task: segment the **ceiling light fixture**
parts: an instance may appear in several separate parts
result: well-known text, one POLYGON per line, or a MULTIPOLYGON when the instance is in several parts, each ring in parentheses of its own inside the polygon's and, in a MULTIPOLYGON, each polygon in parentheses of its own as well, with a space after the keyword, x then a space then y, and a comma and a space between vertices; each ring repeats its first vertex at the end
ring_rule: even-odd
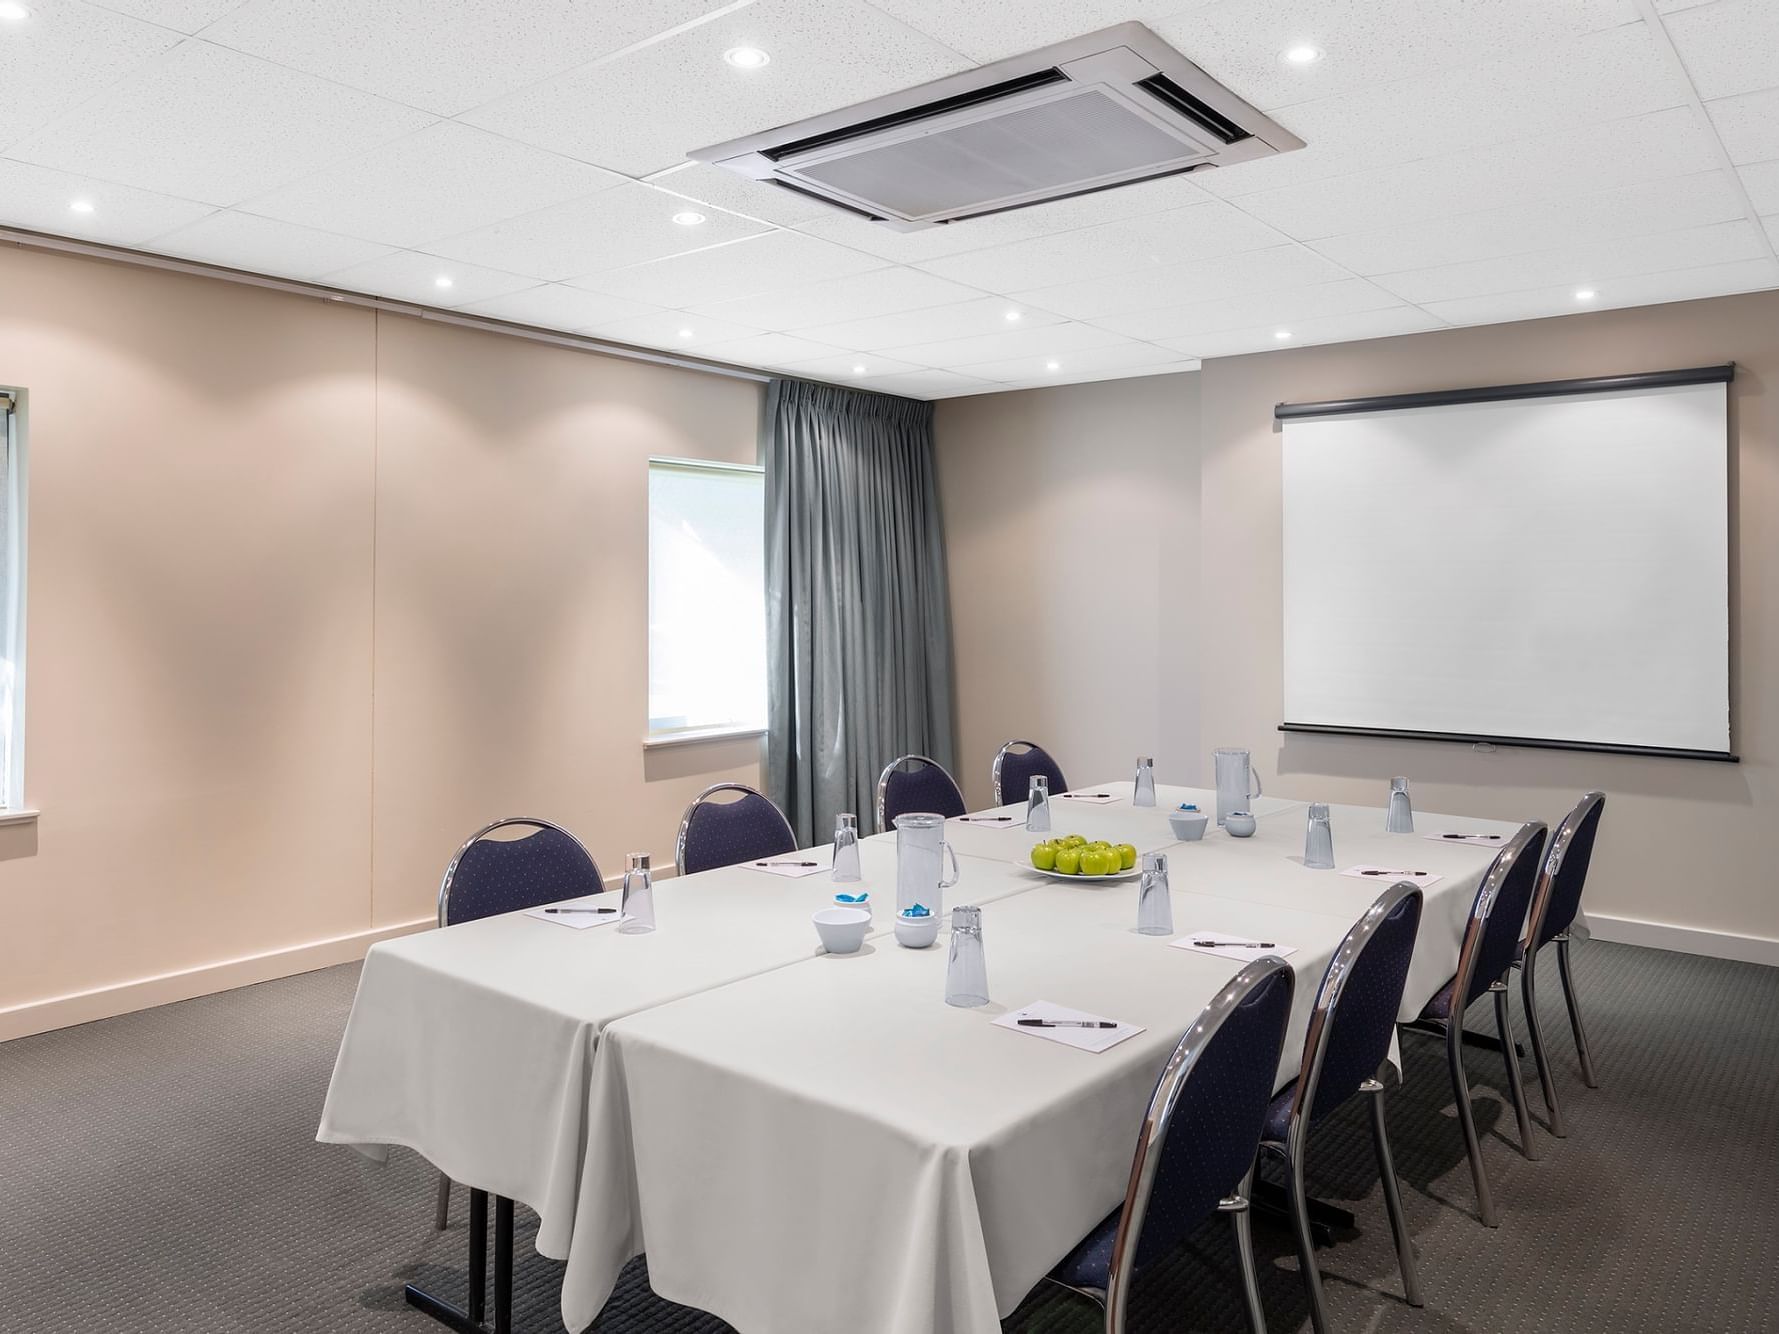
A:
POLYGON ((1018 310, 1010 310, 1005 313, 1004 319, 1009 322, 1017 322, 1022 319, 1022 312, 1018 310))
POLYGON ((1286 62, 1296 65, 1306 65, 1314 63, 1320 59, 1323 53, 1320 49, 1312 45, 1302 44, 1291 47, 1284 51, 1283 58, 1286 62))
POLYGON ((729 49, 724 54, 724 60, 737 69, 752 70, 760 68, 769 63, 770 57, 766 51, 756 47, 743 45, 729 49))
POLYGON ((1061 366, 1060 362, 1053 360, 1046 362, 1046 370, 1052 372, 1060 370, 1061 366))
POLYGON ((690 327, 678 329, 678 336, 683 339, 694 337, 694 330, 690 327))
POLYGON ((1588 288, 1580 288, 1574 293, 1575 299, 1579 302, 1588 302, 1594 300, 1598 294, 1594 289, 1588 288))
POLYGON ((453 278, 448 275, 440 275, 434 278, 434 287, 441 289, 450 289, 454 284, 453 278))
POLYGON ((23 4, 19 3, 15 0, 0 0, 0 21, 11 23, 23 22, 30 17, 31 11, 23 4))
POLYGON ((706 215, 695 211, 688 210, 675 213, 670 220, 678 225, 690 227, 702 224, 706 221, 706 215))
POLYGON ((1275 340, 1282 341, 1288 340, 1292 337, 1292 333, 1288 330, 1283 329, 1275 331, 1274 336, 1275 340))
POLYGON ((852 368, 853 375, 863 375, 866 371, 866 366, 862 364, 855 364, 852 368))
POLYGON ((95 206, 89 199, 77 198, 70 202, 69 207, 71 211, 77 214, 92 214, 95 210, 95 206))

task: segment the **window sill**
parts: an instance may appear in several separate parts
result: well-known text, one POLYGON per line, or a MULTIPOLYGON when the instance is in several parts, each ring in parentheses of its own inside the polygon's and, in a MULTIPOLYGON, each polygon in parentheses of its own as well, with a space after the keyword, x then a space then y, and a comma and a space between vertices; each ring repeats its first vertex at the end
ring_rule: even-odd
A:
POLYGON ((34 808, 22 808, 13 810, 0 809, 0 826, 35 823, 39 819, 40 811, 34 808))
POLYGON ((645 750, 665 748, 709 742, 733 740, 760 737, 767 733, 764 727, 720 727, 657 735, 645 736, 642 743, 645 750))

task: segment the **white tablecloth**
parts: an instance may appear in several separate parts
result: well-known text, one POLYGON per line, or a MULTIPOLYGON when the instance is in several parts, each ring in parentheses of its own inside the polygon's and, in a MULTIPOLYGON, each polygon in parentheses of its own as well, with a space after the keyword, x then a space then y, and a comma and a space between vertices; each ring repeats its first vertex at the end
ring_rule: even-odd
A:
MULTIPOLYGON (((944 1005, 944 949, 910 952, 882 939, 854 958, 820 958, 628 1017, 609 1027, 593 1075, 590 1148, 562 1297, 565 1324, 578 1330, 596 1316, 626 1258, 646 1250, 657 1293, 717 1313, 745 1334, 992 1332, 1028 1291, 1122 1197, 1140 1115, 1168 1051, 1239 964, 1134 934, 1135 884, 1075 884, 1041 879, 1009 863, 1003 874, 1033 886, 983 910, 991 1006, 969 1011, 944 1005), (992 1025, 994 1016, 1041 999, 1147 1027, 1146 1032, 1097 1056, 992 1025)), ((1298 990, 1278 1085, 1294 1077, 1312 996, 1339 941, 1384 885, 1300 866, 1303 820, 1285 808, 1264 816, 1253 840, 1219 834, 1171 850, 1175 926, 1293 944, 1298 990)), ((1436 872, 1403 1017, 1411 1017, 1455 968, 1458 932, 1492 850, 1382 834, 1381 810, 1334 809, 1336 859, 1436 872)), ((1439 827, 1505 833, 1509 825, 1439 819, 1439 827)), ((1123 808, 1127 827, 1154 814, 1123 808)))

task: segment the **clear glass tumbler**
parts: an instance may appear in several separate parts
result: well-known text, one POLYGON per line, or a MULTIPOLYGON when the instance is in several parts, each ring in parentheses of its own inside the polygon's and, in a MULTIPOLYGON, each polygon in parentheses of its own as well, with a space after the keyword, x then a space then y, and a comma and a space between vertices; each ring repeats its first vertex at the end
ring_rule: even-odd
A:
POLYGON ((1050 832, 1051 822, 1047 776, 1039 774, 1030 777, 1025 828, 1030 832, 1050 832))
POLYGON ((1160 936, 1171 935, 1174 931, 1166 853, 1144 853, 1141 862, 1142 869, 1138 889, 1138 918, 1136 930, 1139 934, 1160 936))
POLYGON ((1156 803, 1155 783, 1152 757, 1138 757, 1133 786, 1132 804, 1136 807, 1154 807, 1156 803))
POLYGON ((831 878, 833 883, 858 883, 862 878, 856 816, 852 813, 840 813, 837 817, 837 827, 835 831, 831 878))
POLYGON ((632 853, 628 856, 622 885, 621 914, 618 931, 625 934, 641 934, 656 931, 656 921, 649 853, 632 853))
POLYGON ((1314 803, 1308 807, 1308 821, 1303 865, 1311 869, 1331 869, 1335 866, 1332 842, 1329 808, 1326 804, 1314 803))
POLYGON ((1391 785, 1387 808, 1385 830, 1389 833, 1412 833, 1414 829, 1413 813, 1409 795, 1407 778, 1399 776, 1391 779, 1391 785))
POLYGON ((945 1000, 947 1004, 965 1008, 986 1005, 989 999, 979 906, 965 906, 955 907, 952 914, 950 950, 947 967, 945 1000))

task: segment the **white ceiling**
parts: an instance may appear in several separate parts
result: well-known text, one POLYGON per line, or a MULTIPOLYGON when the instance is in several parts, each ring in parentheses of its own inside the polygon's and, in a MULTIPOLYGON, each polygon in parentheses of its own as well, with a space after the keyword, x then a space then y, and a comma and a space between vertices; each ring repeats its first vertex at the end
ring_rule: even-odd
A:
POLYGON ((1190 369, 1200 358, 1779 287, 1779 0, 643 0, 30 0, 24 21, 0 23, 0 223, 924 398, 1190 369), (1300 153, 901 235, 683 158, 685 153, 1134 17, 1310 143, 1300 153), (746 44, 771 54, 764 69, 738 71, 721 56, 746 44), (1305 66, 1281 58, 1302 43, 1323 53, 1305 66))

